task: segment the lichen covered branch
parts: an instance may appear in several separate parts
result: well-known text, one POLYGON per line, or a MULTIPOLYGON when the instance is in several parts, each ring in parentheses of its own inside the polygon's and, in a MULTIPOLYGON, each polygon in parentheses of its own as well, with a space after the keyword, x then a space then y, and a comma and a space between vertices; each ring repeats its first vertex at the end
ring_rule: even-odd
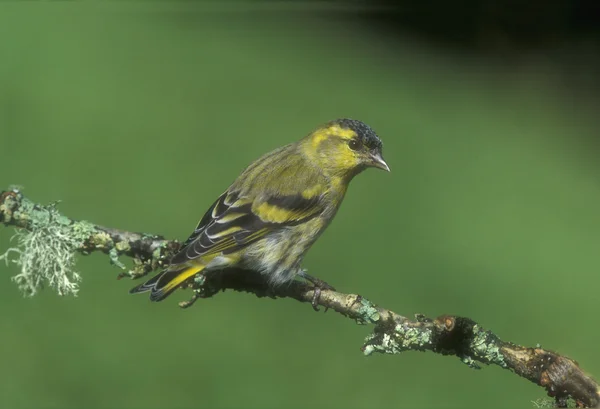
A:
MULTIPOLYGON (((551 351, 540 348, 529 348, 503 341, 499 337, 468 318, 445 315, 432 319, 419 315, 411 319, 376 305, 360 295, 323 290, 318 302, 321 307, 333 310, 362 324, 375 324, 374 332, 368 336, 362 348, 365 355, 376 353, 395 354, 410 350, 429 351, 444 355, 455 355, 471 368, 480 368, 479 364, 498 365, 545 388, 549 396, 555 399, 554 405, 560 407, 566 406, 570 401, 581 407, 597 407, 600 403, 600 388, 597 382, 584 372, 575 361, 551 351)), ((179 249, 180 243, 157 236, 106 228, 84 221, 74 221, 60 214, 54 204, 44 206, 28 201, 17 188, 0 193, 0 223, 20 228, 17 233, 18 246, 9 250, 0 258, 20 264, 21 273, 15 277, 17 284, 29 294, 33 294, 47 282, 61 294, 75 293, 79 276, 74 270, 74 255, 100 251, 109 255, 111 262, 124 268, 117 257, 124 255, 134 259, 134 268, 121 274, 136 278, 160 267, 179 249)), ((188 307, 198 299, 209 298, 227 289, 252 293, 259 297, 288 298, 310 303, 314 295, 314 288, 307 283, 297 282, 275 289, 269 287, 257 272, 231 269, 196 277, 192 284, 194 297, 181 306, 188 307)))
POLYGON ((19 287, 28 295, 33 295, 47 283, 61 295, 77 294, 80 275, 74 270, 76 253, 87 254, 98 251, 108 254, 111 262, 121 268, 123 276, 139 277, 162 266, 179 247, 179 242, 166 240, 160 236, 150 235, 103 227, 86 221, 79 221, 68 218, 59 213, 56 207, 57 203, 42 205, 31 202, 17 189, 0 192, 0 223, 21 228, 15 234, 17 246, 10 249, 0 257, 7 263, 11 261, 21 266, 21 273, 13 278, 19 287), (134 267, 127 270, 118 258, 122 255, 132 258, 134 267))

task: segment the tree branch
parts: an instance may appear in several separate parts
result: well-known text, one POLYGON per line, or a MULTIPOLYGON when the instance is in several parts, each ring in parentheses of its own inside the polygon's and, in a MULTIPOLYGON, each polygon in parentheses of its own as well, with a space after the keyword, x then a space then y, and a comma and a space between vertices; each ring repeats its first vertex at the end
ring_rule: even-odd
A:
MULTIPOLYGON (((323 290, 319 302, 320 306, 333 310, 360 323, 375 325, 374 332, 368 336, 362 348, 365 355, 376 353, 397 354, 408 350, 430 351, 444 355, 454 355, 472 368, 479 368, 478 363, 498 365, 545 388, 549 396, 554 397, 556 406, 565 408, 571 398, 579 407, 597 407, 600 403, 600 388, 597 382, 582 371, 575 361, 546 349, 525 347, 504 341, 469 318, 446 315, 433 319, 420 315, 410 319, 373 303, 360 295, 323 290)), ((89 254, 94 251, 100 251, 109 255, 111 262, 126 270, 118 256, 127 256, 134 260, 133 268, 119 275, 137 278, 163 266, 180 247, 180 243, 174 240, 167 240, 160 236, 129 232, 95 225, 89 222, 72 220, 60 214, 54 204, 44 206, 31 202, 17 189, 0 192, 0 222, 7 226, 16 226, 19 247, 10 249, 0 258, 20 264, 21 273, 14 278, 18 285, 29 294, 33 294, 47 282, 61 294, 76 293, 78 276, 73 270, 73 253, 89 254), (15 252, 19 257, 10 257, 15 252)), ((180 305, 188 308, 197 298, 209 298, 226 289, 254 293, 257 297, 288 298, 310 303, 314 294, 313 286, 295 280, 289 285, 274 289, 268 286, 258 272, 230 269, 198 276, 188 283, 194 292, 193 299, 180 305)))

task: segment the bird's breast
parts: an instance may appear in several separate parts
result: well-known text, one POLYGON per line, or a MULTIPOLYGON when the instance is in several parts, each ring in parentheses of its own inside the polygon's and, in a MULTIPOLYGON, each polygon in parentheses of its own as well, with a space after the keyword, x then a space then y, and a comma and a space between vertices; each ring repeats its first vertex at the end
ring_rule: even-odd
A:
POLYGON ((305 254, 322 232, 328 221, 322 217, 315 218, 299 225, 285 227, 269 234, 263 239, 250 246, 246 251, 243 258, 243 264, 248 268, 259 271, 266 276, 271 284, 278 285, 292 280, 299 270, 301 262, 305 254))

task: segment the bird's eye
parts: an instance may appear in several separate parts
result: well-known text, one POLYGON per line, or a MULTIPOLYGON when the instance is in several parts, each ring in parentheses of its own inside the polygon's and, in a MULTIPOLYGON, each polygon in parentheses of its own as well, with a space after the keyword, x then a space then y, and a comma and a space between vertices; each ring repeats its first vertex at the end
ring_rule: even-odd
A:
POLYGON ((362 146, 361 142, 357 139, 351 139, 348 143, 349 148, 355 151, 356 151, 362 146))

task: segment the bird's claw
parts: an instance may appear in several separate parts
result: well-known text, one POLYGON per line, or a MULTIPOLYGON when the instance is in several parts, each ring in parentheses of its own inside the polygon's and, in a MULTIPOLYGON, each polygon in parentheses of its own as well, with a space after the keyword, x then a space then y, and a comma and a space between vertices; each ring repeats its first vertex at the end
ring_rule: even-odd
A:
MULTIPOLYGON (((313 291, 314 291, 311 303, 312 306, 315 311, 320 311, 318 307, 320 301, 321 295, 323 290, 335 291, 335 288, 324 281, 318 278, 312 276, 308 274, 304 271, 301 271, 300 276, 314 285, 313 291)), ((325 313, 328 309, 328 307, 325 307, 325 313)))
POLYGON ((319 310, 318 304, 320 300, 321 294, 321 288, 315 286, 312 300, 311 304, 313 309, 318 312, 319 310))

